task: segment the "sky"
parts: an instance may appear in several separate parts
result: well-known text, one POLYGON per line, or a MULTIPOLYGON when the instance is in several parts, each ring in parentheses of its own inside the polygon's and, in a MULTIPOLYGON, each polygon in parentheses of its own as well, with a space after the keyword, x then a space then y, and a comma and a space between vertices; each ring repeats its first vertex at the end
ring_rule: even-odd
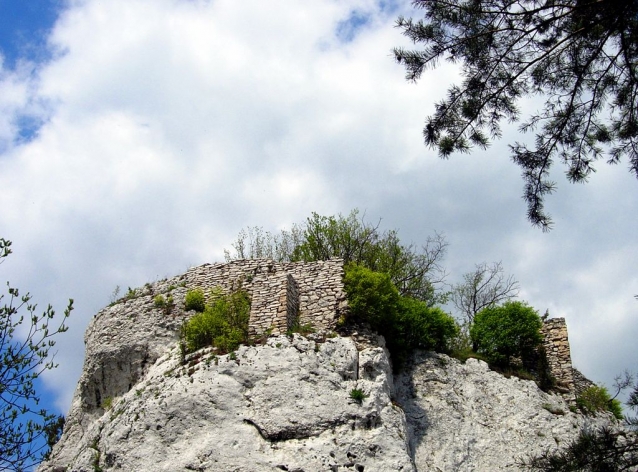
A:
MULTIPOLYGON (((13 241, 13 253, 0 267, 0 280, 29 291, 42 308, 50 302, 61 314, 68 298, 76 300, 68 331, 58 338, 57 369, 43 377, 47 403, 66 414, 84 359, 84 332, 95 313, 108 303, 115 288, 135 287, 186 271, 189 267, 221 260, 241 229, 253 225, 275 232, 305 220, 313 211, 323 215, 347 214, 355 207, 383 229, 397 229, 402 241, 422 244, 437 231, 450 243, 444 262, 451 285, 481 262, 498 262, 521 283, 520 297, 542 313, 566 318, 574 365, 592 380, 609 385, 624 370, 638 371, 638 273, 638 217, 638 182, 627 170, 627 162, 614 167, 601 163, 587 184, 568 184, 559 164, 553 169, 559 190, 545 204, 556 224, 548 234, 528 224, 519 168, 510 160, 507 144, 520 138, 515 125, 505 126, 503 138, 487 149, 442 160, 422 143, 423 121, 459 74, 449 63, 427 72, 417 84, 405 81, 403 69, 393 61, 392 47, 410 45, 393 24, 399 15, 418 16, 407 0, 272 0, 268 2, 219 0, 0 0, 0 236, 13 241)), ((522 108, 533 111, 537 104, 528 100, 522 108)))

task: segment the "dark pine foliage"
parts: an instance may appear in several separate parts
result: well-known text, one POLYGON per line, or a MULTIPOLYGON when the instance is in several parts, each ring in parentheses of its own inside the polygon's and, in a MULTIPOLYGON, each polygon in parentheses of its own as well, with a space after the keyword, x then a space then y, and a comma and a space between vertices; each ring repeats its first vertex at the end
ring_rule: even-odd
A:
MULTIPOLYGON (((526 469, 550 472, 601 472, 638 471, 638 417, 627 415, 625 419, 625 428, 609 428, 582 430, 577 439, 557 450, 547 450, 537 456, 531 457, 521 463, 526 469)), ((623 376, 618 376, 614 385, 617 390, 615 396, 609 400, 610 404, 621 391, 629 389, 629 394, 626 404, 632 412, 638 410, 638 382, 634 381, 635 377, 626 371, 623 376)))
POLYGON ((549 451, 522 464, 530 470, 549 472, 607 472, 634 471, 638 470, 638 438, 630 433, 621 432, 603 428, 598 431, 582 431, 578 438, 562 451, 554 452, 549 451))
POLYGON ((394 49, 395 59, 406 67, 408 80, 416 81, 427 67, 435 68, 441 59, 460 64, 463 81, 450 87, 446 98, 437 104, 433 115, 427 118, 424 133, 426 144, 437 149, 443 158, 454 152, 467 152, 474 146, 487 147, 491 139, 500 138, 502 121, 521 122, 520 130, 536 132, 534 146, 516 142, 510 146, 513 160, 522 168, 529 221, 547 231, 551 226, 551 219, 544 209, 544 197, 555 189, 555 183, 550 180, 549 171, 555 159, 566 164, 568 180, 583 183, 594 170, 595 161, 604 157, 609 163, 617 163, 624 157, 628 158, 631 173, 638 174, 638 0, 416 0, 412 3, 425 14, 422 20, 398 18, 397 25, 421 50, 394 49), (544 100, 544 108, 521 120, 518 102, 525 96, 537 96, 544 100))

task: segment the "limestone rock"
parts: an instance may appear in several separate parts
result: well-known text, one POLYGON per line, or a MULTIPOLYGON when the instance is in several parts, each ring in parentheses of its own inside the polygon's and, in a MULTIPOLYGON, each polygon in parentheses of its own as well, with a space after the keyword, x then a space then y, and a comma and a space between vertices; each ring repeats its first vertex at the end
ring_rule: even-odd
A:
POLYGON ((571 411, 563 396, 548 394, 540 390, 534 382, 513 377, 507 378, 499 373, 491 371, 485 362, 469 358, 465 364, 442 354, 428 353, 417 353, 404 371, 395 378, 396 398, 405 411, 412 457, 418 471, 521 471, 520 461, 532 455, 536 455, 547 449, 555 449, 575 439, 583 427, 598 427, 615 423, 609 415, 587 417, 571 411))
POLYGON ((390 365, 384 349, 379 347, 358 352, 353 339, 337 337, 319 344, 295 334, 292 339, 282 336, 269 338, 266 345, 239 348, 234 355, 215 356, 211 350, 199 351, 182 367, 177 348, 157 359, 146 375, 129 391, 114 399, 110 408, 92 422, 84 425, 69 424, 62 440, 55 448, 52 460, 41 467, 41 471, 54 471, 64 466, 69 471, 93 471, 97 465, 104 470, 167 471, 187 470, 210 471, 319 471, 346 470, 367 471, 414 471, 409 454, 403 411, 390 401, 392 383, 390 365), (368 396, 360 405, 349 397, 352 388, 362 389, 368 396))

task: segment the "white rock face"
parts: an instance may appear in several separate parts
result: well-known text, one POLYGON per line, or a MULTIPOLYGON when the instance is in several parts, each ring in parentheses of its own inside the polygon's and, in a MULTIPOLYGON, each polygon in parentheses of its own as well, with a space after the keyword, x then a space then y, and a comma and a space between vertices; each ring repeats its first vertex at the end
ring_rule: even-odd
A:
POLYGON ((469 358, 465 364, 447 356, 433 353, 417 353, 403 372, 395 378, 396 399, 403 407, 406 417, 411 454, 418 471, 515 471, 524 470, 520 465, 520 460, 563 445, 576 438, 582 427, 598 427, 615 422, 609 415, 602 415, 594 418, 571 412, 567 403, 560 396, 547 394, 539 389, 533 381, 506 377, 490 370, 485 362, 469 358))
POLYGON ((85 426, 70 423, 50 462, 40 467, 41 471, 82 471, 107 470, 143 471, 335 471, 339 470, 370 471, 412 471, 403 412, 390 401, 392 383, 390 366, 383 348, 370 348, 359 352, 351 338, 333 338, 319 344, 296 335, 291 339, 285 336, 273 337, 263 346, 239 348, 235 355, 215 357, 211 351, 201 351, 185 365, 181 367, 177 348, 159 358, 144 377, 128 392, 113 400, 111 408, 85 426), (350 398, 350 391, 355 388, 362 390, 369 396, 360 404, 350 398))
POLYGON ((533 382, 507 378, 489 370, 484 362, 469 360, 464 364, 443 355, 419 352, 394 379, 382 338, 336 337, 317 342, 298 335, 270 337, 264 345, 240 347, 234 354, 216 357, 210 349, 196 352, 182 364, 178 347, 178 332, 185 315, 182 301, 186 292, 184 276, 146 287, 143 294, 100 311, 86 332, 86 359, 61 440, 54 448, 51 460, 38 469, 43 472, 155 471, 275 472, 474 471, 521 470, 517 460, 567 443, 576 437, 583 426, 610 423, 610 417, 587 418, 571 412, 560 396, 544 394, 533 382), (153 304, 154 295, 172 292, 176 305, 171 313, 153 304), (349 397, 355 387, 368 395, 360 404, 349 397))

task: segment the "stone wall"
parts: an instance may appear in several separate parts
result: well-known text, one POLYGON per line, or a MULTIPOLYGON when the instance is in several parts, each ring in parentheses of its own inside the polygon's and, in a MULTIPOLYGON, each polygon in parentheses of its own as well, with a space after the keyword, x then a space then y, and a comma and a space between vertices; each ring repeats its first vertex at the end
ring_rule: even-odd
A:
POLYGON ((239 260, 223 264, 207 264, 190 269, 184 277, 187 288, 198 287, 206 290, 219 287, 228 292, 240 288, 247 291, 252 299, 249 329, 251 335, 260 335, 269 330, 274 334, 284 333, 295 324, 310 324, 316 329, 332 329, 348 305, 343 285, 343 263, 340 259, 312 262, 278 263, 263 259, 239 260))
POLYGON ((544 321, 541 331, 543 335, 544 339, 543 345, 545 349, 551 374, 555 379, 557 389, 572 401, 575 397, 575 387, 568 336, 567 326, 564 318, 554 318, 544 321))
POLYGON ((255 277, 251 285, 252 291, 249 290, 252 299, 249 326, 249 334, 252 336, 259 335, 270 329, 277 333, 286 332, 288 325, 287 314, 286 310, 287 304, 288 292, 287 288, 288 282, 286 274, 281 274, 273 273, 271 274, 260 274, 255 277))

